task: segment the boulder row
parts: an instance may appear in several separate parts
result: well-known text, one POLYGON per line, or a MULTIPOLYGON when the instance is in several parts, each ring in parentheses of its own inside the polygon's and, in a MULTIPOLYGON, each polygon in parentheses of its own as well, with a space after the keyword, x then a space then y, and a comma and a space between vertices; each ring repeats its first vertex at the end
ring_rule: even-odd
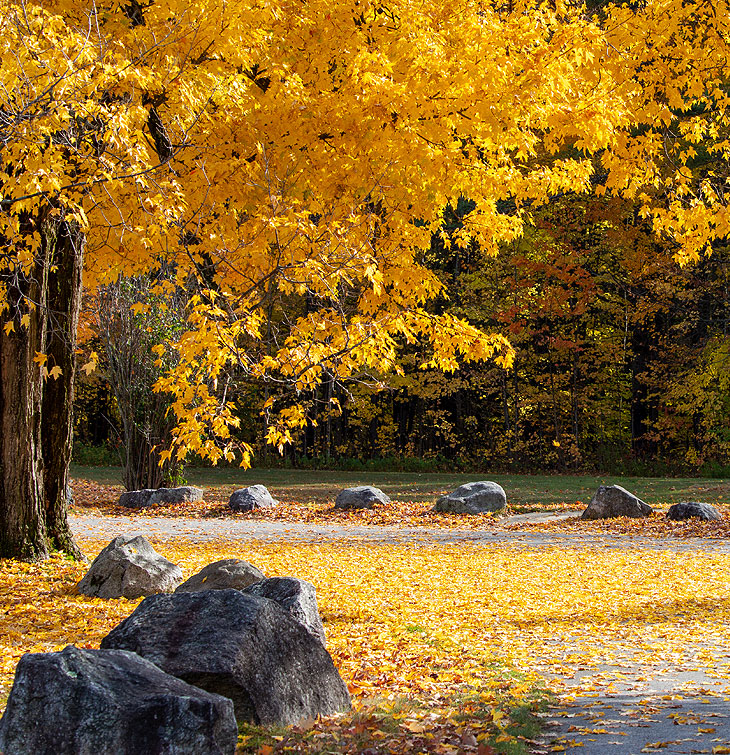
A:
POLYGON ((437 499, 433 510, 437 512, 465 514, 476 514, 501 511, 506 505, 506 495, 504 489, 497 483, 490 481, 479 481, 464 484, 452 492, 437 499))
POLYGON ((226 696, 233 700, 237 720, 263 724, 291 725, 303 719, 349 710, 351 705, 348 691, 325 648, 307 630, 276 602, 233 590, 211 590, 200 592, 153 596, 144 600, 130 616, 110 632, 101 642, 101 647, 130 650, 151 661, 165 671, 203 689, 226 696))
POLYGON ((115 650, 91 650, 68 646, 60 652, 24 655, 18 663, 13 685, 0 726, 0 751, 5 755, 80 755, 157 753, 161 755, 234 755, 238 732, 231 700, 199 689, 165 673, 152 663, 131 652, 115 650))
POLYGON ((607 486, 601 485, 596 491, 587 507, 581 515, 581 519, 590 520, 607 518, 624 517, 640 518, 649 516, 654 512, 650 506, 619 485, 607 486))
POLYGON ((180 568, 156 552, 148 541, 142 536, 120 535, 110 542, 95 558, 86 574, 77 584, 76 589, 80 594, 107 599, 123 597, 132 599, 164 592, 172 592, 183 579, 180 568))
POLYGON ((244 560, 231 558, 218 561, 207 565, 199 572, 178 586, 175 592, 195 592, 207 590, 234 589, 241 590, 266 579, 264 574, 254 566, 244 560))

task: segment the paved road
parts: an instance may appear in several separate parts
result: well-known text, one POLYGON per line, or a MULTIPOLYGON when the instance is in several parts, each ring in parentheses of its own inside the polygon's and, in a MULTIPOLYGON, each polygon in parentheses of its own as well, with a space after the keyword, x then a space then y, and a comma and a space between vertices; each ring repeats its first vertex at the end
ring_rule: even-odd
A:
MULTIPOLYGON (((553 752, 560 748, 570 755, 638 755, 642 753, 664 753, 671 755, 701 753, 730 753, 730 690, 727 679, 719 678, 714 668, 688 670, 680 666, 656 668, 652 670, 635 660, 627 659, 620 665, 602 666, 595 670, 611 680, 607 689, 599 694, 582 695, 578 692, 572 702, 554 707, 547 715, 547 726, 537 751, 553 752)), ((720 641, 709 646, 705 644, 703 651, 711 650, 715 660, 727 669, 728 657, 726 644, 720 641)), ((567 683, 577 691, 581 680, 580 671, 567 683)))
MULTIPOLYGON (((575 671, 572 678, 561 678, 576 698, 553 709, 546 716, 546 728, 542 741, 534 746, 535 753, 565 752, 577 755, 637 755, 645 753, 664 753, 671 755, 698 753, 730 753, 730 685, 718 671, 730 672, 730 628, 719 625, 717 641, 701 649, 714 660, 703 672, 693 662, 691 671, 680 666, 649 668, 631 657, 627 649, 617 664, 575 671), (585 674, 602 674, 609 682, 601 696, 581 694, 581 682, 585 674)), ((123 532, 165 539, 185 538, 194 542, 215 539, 322 542, 337 541, 359 545, 367 542, 375 546, 414 543, 434 545, 463 542, 483 544, 501 543, 523 548, 564 547, 691 551, 696 550, 730 553, 730 543, 723 540, 638 538, 630 535, 585 536, 575 532, 536 532, 506 529, 510 523, 549 521, 576 515, 551 513, 518 515, 501 521, 493 530, 473 530, 293 523, 232 519, 198 519, 133 516, 73 516, 70 524, 77 535, 107 540, 123 532)))
POLYGON ((680 539, 639 538, 632 535, 583 535, 577 532, 537 532, 507 529, 510 524, 522 522, 540 523, 578 516, 573 513, 533 513, 513 516, 500 521, 494 528, 481 530, 416 527, 292 523, 277 521, 230 519, 206 519, 141 516, 97 516, 83 515, 71 517, 71 527, 76 535, 101 539, 110 538, 122 533, 137 534, 163 539, 184 537, 194 541, 217 539, 277 541, 282 539, 307 542, 337 541, 378 544, 415 543, 419 542, 438 543, 468 542, 489 544, 494 543, 506 543, 527 548, 540 547, 573 547, 623 549, 636 549, 691 551, 701 548, 706 551, 730 554, 730 541, 691 538, 680 539))

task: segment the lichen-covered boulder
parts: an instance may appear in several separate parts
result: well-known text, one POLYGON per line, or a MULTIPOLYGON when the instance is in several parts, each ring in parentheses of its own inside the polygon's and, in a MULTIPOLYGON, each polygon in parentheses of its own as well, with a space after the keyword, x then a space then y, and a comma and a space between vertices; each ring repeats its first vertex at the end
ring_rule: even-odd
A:
POLYGON ((434 511, 438 512, 464 514, 476 514, 494 512, 504 509, 506 505, 506 495, 504 489, 497 483, 490 481, 479 481, 466 483, 447 495, 438 498, 434 507, 434 511))
POLYGON ((178 586, 175 592, 195 592, 207 590, 234 589, 241 590, 266 579, 264 574, 257 568, 243 559, 224 559, 207 565, 199 572, 178 586))
POLYGON ((667 519, 674 520, 684 520, 692 518, 698 518, 705 521, 716 521, 722 518, 718 510, 713 506, 709 504, 700 502, 682 502, 673 505, 669 508, 666 515, 667 519))
POLYGON ((167 504, 194 502, 202 500, 204 490, 191 486, 182 486, 174 488, 144 489, 122 493, 117 503, 126 508, 141 508, 152 507, 167 504))
POLYGON ((235 511, 249 511, 259 509, 266 509, 274 507, 278 505, 278 501, 273 498, 266 487, 262 485, 254 485, 234 491, 229 498, 228 506, 235 511))
POLYGON ((131 652, 116 650, 91 650, 69 646, 60 652, 24 655, 19 662, 5 712, 0 723, 0 752, 6 755, 98 755, 113 753, 120 755, 140 755, 145 752, 162 755, 234 755, 238 733, 232 701, 190 685, 164 672, 152 663, 131 652))
POLYGON ((245 589, 245 593, 273 600, 283 607, 289 614, 303 625, 317 640, 326 646, 326 636, 317 604, 315 587, 307 581, 290 577, 273 577, 253 584, 245 589))
POLYGON ((303 719, 348 710, 351 705, 347 689, 325 648, 307 630, 276 602, 234 590, 211 590, 200 592, 153 596, 144 600, 130 616, 110 632, 102 641, 101 647, 130 650, 151 661, 165 671, 203 689, 226 696, 234 701, 236 719, 260 724, 291 725, 303 719))
POLYGON ((358 486, 344 489, 338 495, 335 502, 335 508, 346 509, 372 509, 379 503, 388 503, 392 500, 380 489, 370 486, 358 486))
POLYGON ((654 512, 650 506, 619 485, 607 486, 601 485, 595 492, 589 504, 580 517, 586 520, 591 520, 607 518, 624 517, 640 518, 649 516, 654 512))
POLYGON ((149 542, 142 536, 120 535, 113 540, 103 549, 92 563, 87 573, 76 586, 77 592, 88 596, 108 599, 123 597, 130 599, 166 592, 172 592, 183 579, 180 568, 156 552, 149 542))

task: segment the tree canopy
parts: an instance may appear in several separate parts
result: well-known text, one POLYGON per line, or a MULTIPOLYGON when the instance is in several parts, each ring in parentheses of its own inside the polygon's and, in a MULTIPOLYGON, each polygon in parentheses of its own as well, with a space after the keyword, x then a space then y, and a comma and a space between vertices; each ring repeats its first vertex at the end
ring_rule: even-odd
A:
MULTIPOLYGON (((730 41, 728 3, 663 0, 592 7, 570 2, 379 0, 248 0, 139 3, 0 0, 0 129, 1 191, 0 312, 3 356, 23 364, 36 393, 20 403, 36 404, 50 382, 70 380, 74 364, 52 356, 58 306, 49 287, 66 260, 83 261, 87 287, 164 265, 176 273, 166 285, 194 289, 176 366, 158 385, 173 395, 178 453, 194 450, 216 460, 233 453, 225 441, 237 419, 222 399, 229 370, 305 392, 322 383, 395 368, 398 348, 416 341, 430 344, 424 364, 452 371, 465 360, 512 361, 510 343, 447 313, 436 315, 425 305, 443 290, 439 278, 422 263, 433 234, 441 233, 444 211, 465 196, 474 207, 443 243, 495 252, 501 242, 518 239, 539 206, 571 191, 619 194, 636 201, 655 232, 673 241, 678 260, 695 260, 728 233, 728 48, 730 41)), ((303 411, 289 404, 272 417, 268 440, 280 446, 303 420, 303 411)), ((15 401, 9 369, 3 362, 4 405, 15 401)))

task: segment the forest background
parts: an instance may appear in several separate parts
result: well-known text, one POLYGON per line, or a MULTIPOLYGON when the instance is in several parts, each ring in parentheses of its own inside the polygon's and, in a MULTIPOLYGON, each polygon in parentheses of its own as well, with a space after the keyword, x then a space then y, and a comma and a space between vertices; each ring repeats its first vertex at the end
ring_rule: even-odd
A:
MULTIPOLYGON (((296 397, 306 413, 306 423, 280 453, 266 444, 265 404, 276 388, 232 372, 228 390, 242 422, 235 435, 255 448, 254 465, 419 471, 455 469, 524 472, 597 470, 619 474, 727 476, 730 463, 730 343, 728 339, 728 250, 725 243, 713 243, 712 254, 680 267, 670 245, 658 239, 634 202, 625 199, 564 194, 539 210, 522 238, 502 246, 498 255, 483 253, 475 242, 464 248, 447 240, 458 232, 473 206, 465 199, 447 210, 443 234, 435 236, 422 262, 443 281, 444 291, 429 307, 436 314, 449 313, 475 324, 486 333, 504 334, 517 352, 509 369, 490 363, 465 364, 452 373, 422 366, 425 356, 417 346, 408 346, 400 360, 401 374, 373 376, 348 385, 326 380, 315 390, 296 397)), ((75 460, 84 463, 118 464, 138 434, 141 445, 166 445, 165 398, 150 389, 161 371, 150 348, 169 339, 184 321, 176 308, 137 280, 126 297, 124 335, 113 332, 114 304, 108 299, 87 301, 86 321, 97 320, 84 348, 99 353, 99 370, 80 376, 75 404, 75 460), (100 329, 99 310, 108 313, 100 329)), ((279 323, 308 305, 299 301, 271 315, 279 323)), ((276 400, 287 401, 284 388, 276 400)))

